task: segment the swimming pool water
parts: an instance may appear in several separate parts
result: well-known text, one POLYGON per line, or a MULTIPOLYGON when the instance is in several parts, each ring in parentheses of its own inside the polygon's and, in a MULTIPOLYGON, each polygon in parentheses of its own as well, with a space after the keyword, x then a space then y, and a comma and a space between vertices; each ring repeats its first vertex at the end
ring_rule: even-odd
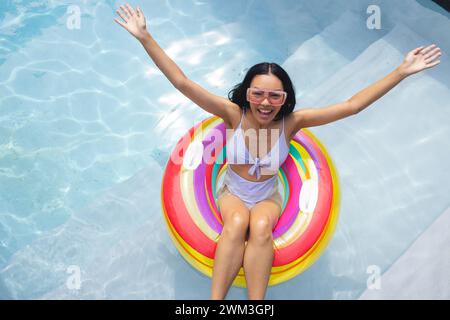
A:
MULTIPOLYGON (((117 1, 1 1, 0 6, 0 298, 115 298, 208 299, 210 280, 194 270, 179 256, 166 232, 160 205, 160 184, 165 164, 173 147, 186 130, 209 115, 177 92, 149 59, 143 48, 113 21, 117 1), (77 266, 81 273, 81 287, 74 289, 67 286, 69 266, 77 266), (80 26, 71 24, 76 12, 80 12, 80 26)), ((430 1, 321 1, 313 3, 308 1, 159 1, 129 2, 143 7, 151 33, 189 77, 216 94, 226 96, 231 87, 241 81, 247 68, 260 61, 275 61, 287 69, 297 90, 297 107, 321 107, 347 99, 394 69, 410 49, 426 44, 437 43, 444 52, 440 66, 407 79, 359 115, 311 130, 324 144, 335 163, 341 183, 340 219, 333 239, 322 257, 307 271, 288 282, 268 289, 267 299, 355 299, 366 289, 370 265, 386 271, 424 230, 450 205, 449 140, 450 106, 448 50, 449 16, 430 1), (367 7, 377 4, 382 12, 381 30, 367 28, 367 7)), ((244 289, 231 288, 228 298, 245 299, 244 289)))

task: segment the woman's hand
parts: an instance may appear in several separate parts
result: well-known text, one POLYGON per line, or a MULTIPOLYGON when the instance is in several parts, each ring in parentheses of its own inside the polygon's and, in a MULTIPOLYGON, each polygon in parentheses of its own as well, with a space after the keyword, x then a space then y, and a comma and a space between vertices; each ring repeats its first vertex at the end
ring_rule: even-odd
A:
POLYGON ((146 24, 145 17, 139 5, 135 11, 128 3, 124 6, 120 6, 122 12, 116 10, 117 14, 123 19, 124 23, 116 18, 114 20, 124 28, 132 35, 139 40, 143 39, 148 33, 146 28, 146 24))
POLYGON ((408 76, 429 68, 433 67, 441 62, 439 60, 435 60, 442 54, 439 47, 433 44, 425 48, 423 46, 415 49, 409 52, 406 56, 402 64, 399 69, 403 76, 408 76))

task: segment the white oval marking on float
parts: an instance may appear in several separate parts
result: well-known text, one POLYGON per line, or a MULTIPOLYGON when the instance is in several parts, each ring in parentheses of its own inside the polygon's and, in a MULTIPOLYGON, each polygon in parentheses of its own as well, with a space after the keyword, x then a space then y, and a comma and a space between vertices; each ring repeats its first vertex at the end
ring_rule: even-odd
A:
POLYGON ((318 192, 318 186, 317 181, 316 181, 312 179, 309 179, 304 181, 302 186, 300 192, 299 198, 300 210, 305 213, 312 213, 314 210, 317 202, 318 192))
POLYGON ((195 142, 190 143, 183 158, 183 167, 184 167, 191 170, 195 170, 200 164, 202 160, 204 149, 202 142, 198 141, 193 141, 195 142))

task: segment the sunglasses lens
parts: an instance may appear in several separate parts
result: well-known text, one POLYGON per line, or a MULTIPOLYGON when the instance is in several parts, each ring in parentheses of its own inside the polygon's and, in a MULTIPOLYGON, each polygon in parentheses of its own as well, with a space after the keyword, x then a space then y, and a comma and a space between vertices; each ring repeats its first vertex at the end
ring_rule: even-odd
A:
MULTIPOLYGON (((273 91, 269 91, 268 94, 268 99, 270 103, 275 104, 282 104, 284 99, 284 94, 279 92, 273 91)), ((252 89, 254 90, 250 90, 249 95, 250 100, 255 103, 259 103, 263 101, 265 96, 264 91, 262 90, 256 90, 252 89)))
POLYGON ((276 104, 274 103, 278 103, 282 102, 284 95, 280 93, 269 93, 269 100, 270 102, 276 104))

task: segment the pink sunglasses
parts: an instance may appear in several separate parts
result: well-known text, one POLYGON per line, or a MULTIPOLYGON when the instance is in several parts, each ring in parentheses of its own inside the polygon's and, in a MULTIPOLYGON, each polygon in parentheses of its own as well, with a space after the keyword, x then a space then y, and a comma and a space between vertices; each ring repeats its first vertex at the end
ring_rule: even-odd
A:
POLYGON ((287 94, 286 92, 282 91, 274 90, 270 90, 255 88, 248 88, 247 91, 247 101, 257 104, 259 104, 264 101, 266 97, 270 103, 274 106, 279 106, 283 105, 286 100, 287 94))

